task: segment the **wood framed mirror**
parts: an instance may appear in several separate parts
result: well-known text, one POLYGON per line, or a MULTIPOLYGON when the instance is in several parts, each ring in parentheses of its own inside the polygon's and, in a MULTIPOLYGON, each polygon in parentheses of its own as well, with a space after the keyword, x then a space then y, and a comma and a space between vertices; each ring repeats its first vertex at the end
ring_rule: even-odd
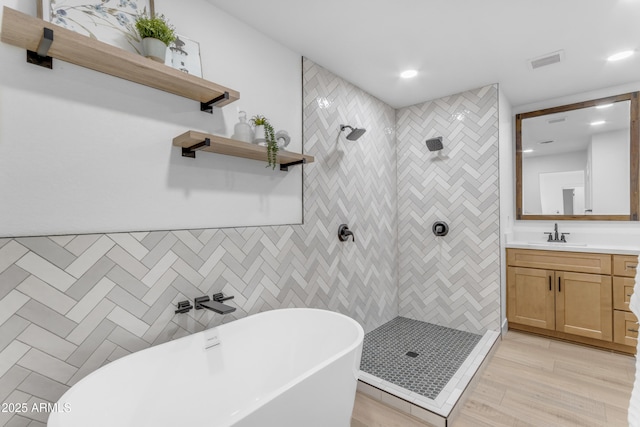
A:
POLYGON ((638 91, 614 96, 524 113, 516 114, 516 220, 587 220, 638 221, 639 205, 640 112, 638 91))

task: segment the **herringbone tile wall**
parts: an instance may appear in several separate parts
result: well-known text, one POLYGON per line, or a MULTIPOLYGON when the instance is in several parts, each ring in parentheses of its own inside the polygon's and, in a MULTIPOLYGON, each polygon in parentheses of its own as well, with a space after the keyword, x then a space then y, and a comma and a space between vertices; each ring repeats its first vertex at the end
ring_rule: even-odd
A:
MULTIPOLYGON (((304 117, 305 151, 315 156, 316 162, 304 167, 305 225, 288 226, 0 239, 0 402, 27 403, 30 409, 34 402, 54 402, 72 385, 97 368, 124 355, 231 320, 265 310, 284 307, 319 307, 345 313, 359 321, 369 331, 397 316, 396 153, 393 133, 395 110, 313 63, 304 59, 304 117), (223 317, 204 310, 175 315, 175 302, 219 291, 236 297, 229 303, 238 307, 237 312, 223 317), (367 127, 367 133, 357 142, 348 141, 338 133, 340 123, 367 127), (340 223, 348 223, 355 234, 356 242, 338 243, 337 230, 340 223)), ((0 413, 0 425, 43 427, 48 413, 27 412, 22 414, 0 413)))
POLYGON ((500 309, 498 130, 498 95, 496 85, 474 90, 397 110, 398 178, 398 203, 399 311, 402 316, 476 333, 499 329, 500 309), (427 150, 425 139, 442 135, 444 147, 440 156, 427 150), (434 237, 431 225, 438 220, 445 220, 451 227, 446 237, 434 237))

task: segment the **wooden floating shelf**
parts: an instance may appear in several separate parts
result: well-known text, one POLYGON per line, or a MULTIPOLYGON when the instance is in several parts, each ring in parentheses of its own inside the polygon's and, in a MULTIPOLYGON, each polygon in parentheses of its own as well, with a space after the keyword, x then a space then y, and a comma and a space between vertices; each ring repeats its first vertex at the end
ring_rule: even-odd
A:
MULTIPOLYGON (((195 151, 203 151, 267 162, 267 151, 266 147, 205 133, 194 131, 188 131, 183 134, 178 136, 173 139, 173 146, 182 147, 184 156, 195 157, 195 151), (204 144, 208 139, 209 145, 204 144), (191 153, 192 155, 184 153, 191 153)), ((277 155, 277 163, 280 164, 280 169, 286 171, 288 167, 293 165, 314 162, 314 157, 309 155, 294 153, 280 149, 277 155)))
POLYGON ((0 38, 3 42, 32 51, 32 56, 37 52, 58 59, 97 71, 207 104, 200 107, 204 111, 209 111, 211 105, 224 106, 239 99, 240 94, 236 91, 183 72, 139 55, 99 41, 45 21, 14 10, 5 6, 3 12, 2 27, 0 38), (43 36, 45 29, 53 31, 53 42, 43 36), (50 48, 45 49, 50 42, 50 48))

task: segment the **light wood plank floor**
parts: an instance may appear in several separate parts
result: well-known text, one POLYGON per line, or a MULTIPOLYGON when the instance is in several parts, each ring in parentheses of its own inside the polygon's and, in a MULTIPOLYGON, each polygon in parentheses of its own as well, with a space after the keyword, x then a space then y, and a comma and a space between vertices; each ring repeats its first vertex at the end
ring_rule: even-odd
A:
MULTIPOLYGON (((509 331, 503 339, 454 422, 453 427, 548 426, 627 426, 627 409, 635 374, 635 361, 633 357, 518 332, 509 331)), ((358 393, 356 398, 351 427, 423 427, 427 425, 416 419, 358 393)))

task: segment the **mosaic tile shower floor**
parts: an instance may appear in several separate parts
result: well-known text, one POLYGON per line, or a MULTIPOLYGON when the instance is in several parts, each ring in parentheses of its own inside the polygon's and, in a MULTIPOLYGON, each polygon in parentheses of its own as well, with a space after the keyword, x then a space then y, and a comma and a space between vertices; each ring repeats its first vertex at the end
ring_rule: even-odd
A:
POLYGON ((481 339, 481 335, 470 333, 406 318, 398 317, 366 334, 364 339, 361 364, 361 370, 374 376, 430 399, 435 399, 451 379, 481 339), (408 352, 418 353, 415 357, 407 356, 408 352))

